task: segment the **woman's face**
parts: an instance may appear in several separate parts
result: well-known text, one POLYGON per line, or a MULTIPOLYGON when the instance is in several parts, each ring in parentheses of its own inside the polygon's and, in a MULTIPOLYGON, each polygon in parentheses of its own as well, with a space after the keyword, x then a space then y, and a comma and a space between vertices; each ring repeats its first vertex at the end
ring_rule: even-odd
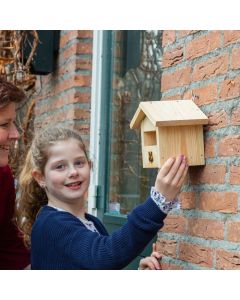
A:
POLYGON ((8 159, 10 147, 19 137, 19 134, 15 125, 16 112, 15 109, 15 103, 11 102, 9 104, 1 108, 0 109, 0 167, 6 166, 8 163, 8 159))

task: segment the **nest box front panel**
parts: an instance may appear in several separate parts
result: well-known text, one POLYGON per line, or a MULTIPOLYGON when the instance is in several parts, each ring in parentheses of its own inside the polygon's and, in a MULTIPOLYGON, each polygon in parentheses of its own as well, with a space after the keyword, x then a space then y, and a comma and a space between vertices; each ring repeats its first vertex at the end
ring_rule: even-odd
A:
POLYGON ((192 125, 190 126, 182 126, 160 127, 158 128, 159 142, 160 164, 161 165, 171 156, 176 156, 181 154, 186 155, 189 166, 204 165, 205 163, 204 152, 203 129, 202 125, 198 125, 194 126, 192 125))
POLYGON ((157 144, 157 136, 156 129, 148 119, 149 118, 146 118, 142 121, 141 126, 141 135, 142 149, 142 153, 143 167, 146 168, 157 168, 159 164, 159 156, 157 144))

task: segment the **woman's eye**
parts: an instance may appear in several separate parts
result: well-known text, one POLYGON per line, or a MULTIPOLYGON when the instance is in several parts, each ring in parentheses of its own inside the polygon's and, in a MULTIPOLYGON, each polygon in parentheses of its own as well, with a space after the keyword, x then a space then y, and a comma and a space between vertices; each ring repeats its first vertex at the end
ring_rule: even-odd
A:
POLYGON ((2 123, 4 124, 0 124, 1 127, 8 127, 9 125, 9 123, 2 123))
POLYGON ((55 167, 57 170, 61 170, 64 169, 64 165, 62 164, 58 165, 55 167))

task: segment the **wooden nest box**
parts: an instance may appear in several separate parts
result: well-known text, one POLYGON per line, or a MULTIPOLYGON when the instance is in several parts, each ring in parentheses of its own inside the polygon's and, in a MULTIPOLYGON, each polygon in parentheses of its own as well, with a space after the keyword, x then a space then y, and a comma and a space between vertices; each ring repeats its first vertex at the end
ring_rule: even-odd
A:
POLYGON ((140 102, 139 106, 130 124, 130 128, 135 129, 141 128, 142 154, 144 168, 159 168, 169 157, 184 154, 187 158, 189 166, 200 165, 205 165, 203 131, 203 125, 208 123, 208 118, 198 107, 192 100, 173 100, 171 101, 160 101, 140 102))

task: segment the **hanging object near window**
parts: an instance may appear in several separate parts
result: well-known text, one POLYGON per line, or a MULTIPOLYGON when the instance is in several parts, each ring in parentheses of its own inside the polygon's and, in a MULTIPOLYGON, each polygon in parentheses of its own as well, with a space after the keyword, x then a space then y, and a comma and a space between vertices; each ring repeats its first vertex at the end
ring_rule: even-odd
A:
POLYGON ((39 42, 38 35, 36 31, 22 30, 0 30, 0 76, 22 88, 25 90, 29 90, 34 86, 35 82, 35 76, 31 76, 30 72, 30 68, 31 62, 35 53, 39 42), (30 35, 32 37, 31 50, 28 54, 28 56, 24 58, 23 52, 23 48, 25 44, 29 42, 28 39, 30 35))

